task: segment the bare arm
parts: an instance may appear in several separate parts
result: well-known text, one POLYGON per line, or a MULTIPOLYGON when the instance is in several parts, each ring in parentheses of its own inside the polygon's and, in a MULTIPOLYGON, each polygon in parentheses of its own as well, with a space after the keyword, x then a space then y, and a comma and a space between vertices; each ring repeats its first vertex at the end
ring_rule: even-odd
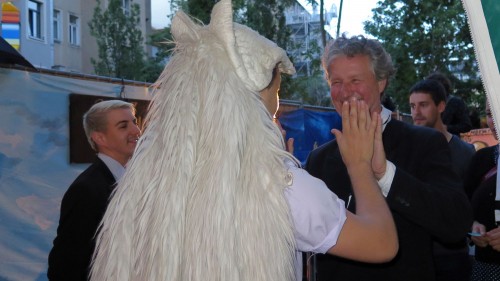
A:
MULTIPOLYGON (((379 114, 374 113, 371 119, 367 106, 363 101, 354 100, 349 103, 345 102, 342 107, 343 132, 334 130, 343 160, 348 170, 356 200, 356 215, 347 211, 347 219, 340 233, 336 245, 329 249, 327 253, 364 262, 385 262, 391 260, 396 254, 398 250, 398 240, 396 230, 392 216, 378 185, 372 169, 372 158, 374 154, 374 139, 377 138, 381 139, 382 127, 379 114)), ((382 149, 381 146, 376 146, 375 149, 382 149)))

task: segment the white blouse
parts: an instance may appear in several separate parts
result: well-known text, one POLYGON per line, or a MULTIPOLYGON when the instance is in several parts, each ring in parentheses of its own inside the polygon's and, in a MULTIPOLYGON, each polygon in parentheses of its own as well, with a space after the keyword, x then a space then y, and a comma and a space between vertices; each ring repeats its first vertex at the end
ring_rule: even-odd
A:
POLYGON ((332 192, 327 187, 324 182, 312 176, 305 170, 294 166, 292 163, 287 163, 289 168, 289 175, 292 177, 290 186, 285 189, 285 196, 288 202, 294 225, 294 233, 296 242, 297 250, 296 268, 295 269, 297 280, 301 280, 302 276, 302 263, 301 252, 325 253, 336 244, 338 237, 346 219, 346 211, 344 201, 340 199, 332 192))

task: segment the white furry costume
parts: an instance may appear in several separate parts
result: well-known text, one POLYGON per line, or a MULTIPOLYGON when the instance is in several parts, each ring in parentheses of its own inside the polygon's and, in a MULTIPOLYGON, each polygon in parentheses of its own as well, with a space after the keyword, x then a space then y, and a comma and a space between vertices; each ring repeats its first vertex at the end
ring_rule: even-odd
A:
POLYGON ((278 62, 282 72, 294 73, 293 67, 283 50, 251 29, 232 22, 232 8, 230 0, 221 0, 213 9, 211 23, 207 26, 198 25, 182 12, 177 13, 172 22, 172 31, 176 45, 175 53, 159 78, 147 121, 147 126, 124 176, 115 191, 103 220, 92 269, 92 281, 120 280, 231 281, 293 280, 294 239, 289 210, 283 192, 287 185, 284 159, 292 157, 284 151, 282 137, 259 98, 259 92, 270 83, 273 69, 278 62))

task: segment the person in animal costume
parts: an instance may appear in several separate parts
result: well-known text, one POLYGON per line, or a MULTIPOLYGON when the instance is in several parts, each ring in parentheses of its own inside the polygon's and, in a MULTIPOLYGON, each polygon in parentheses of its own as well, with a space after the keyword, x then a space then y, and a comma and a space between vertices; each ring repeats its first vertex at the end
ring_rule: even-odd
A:
POLYGON ((171 29, 175 44, 174 54, 155 84, 156 90, 146 119, 146 126, 124 176, 115 190, 100 227, 90 280, 98 281, 115 280, 173 280, 212 281, 301 280, 300 251, 326 252, 348 258, 372 262, 388 261, 396 254, 398 247, 394 223, 371 170, 371 160, 374 154, 381 153, 374 138, 381 138, 381 125, 379 116, 370 116, 364 102, 354 101, 344 104, 343 122, 344 132, 336 131, 356 191, 357 215, 346 211, 344 202, 328 190, 324 183, 298 167, 298 161, 284 149, 284 141, 279 128, 271 119, 277 108, 280 73, 294 74, 295 70, 284 50, 248 27, 232 22, 231 0, 222 0, 213 7, 210 25, 204 26, 194 23, 182 10, 173 17, 171 29))

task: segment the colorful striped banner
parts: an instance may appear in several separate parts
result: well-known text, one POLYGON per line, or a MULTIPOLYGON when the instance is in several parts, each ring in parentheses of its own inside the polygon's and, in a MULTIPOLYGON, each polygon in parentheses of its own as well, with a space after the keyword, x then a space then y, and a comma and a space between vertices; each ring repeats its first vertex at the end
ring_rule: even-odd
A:
POLYGON ((17 7, 10 2, 2 3, 1 30, 1 36, 13 47, 17 50, 20 50, 20 13, 17 7))

